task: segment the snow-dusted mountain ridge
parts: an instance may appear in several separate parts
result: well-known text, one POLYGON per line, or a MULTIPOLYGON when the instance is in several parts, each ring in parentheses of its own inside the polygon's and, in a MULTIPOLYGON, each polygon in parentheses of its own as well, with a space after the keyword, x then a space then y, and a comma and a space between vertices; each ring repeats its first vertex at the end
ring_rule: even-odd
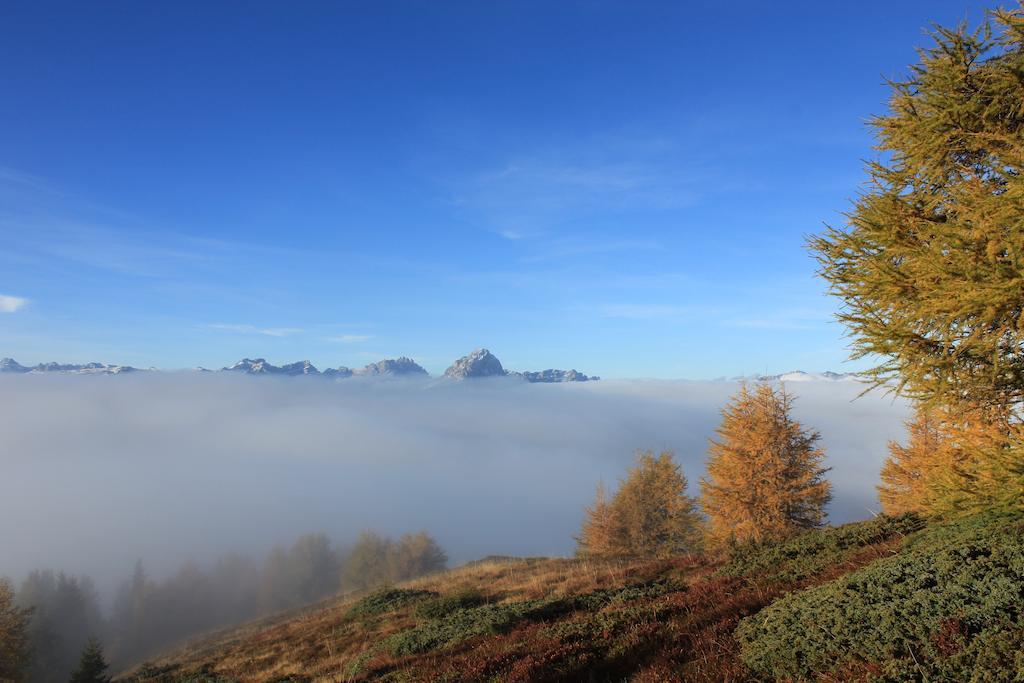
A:
MULTIPOLYGON (((244 358, 229 366, 221 368, 219 372, 253 375, 302 376, 317 376, 335 379, 354 377, 430 377, 429 373, 412 359, 405 356, 371 363, 357 370, 344 366, 320 370, 308 359, 276 366, 262 358, 244 358)), ((585 382, 599 380, 598 376, 589 376, 576 370, 547 369, 540 371, 511 371, 506 369, 495 355, 485 348, 479 348, 456 360, 444 373, 444 378, 460 381, 494 377, 518 378, 533 383, 585 382)), ((0 374, 71 374, 112 375, 143 371, 131 366, 93 362, 80 364, 51 362, 30 366, 22 365, 12 358, 1 358, 0 363, 0 374)), ((735 377, 731 380, 798 382, 819 381, 856 381, 857 375, 853 373, 795 371, 774 375, 735 377)), ((212 372, 204 368, 196 368, 195 372, 212 372)), ((157 368, 149 368, 146 372, 155 372, 157 368)))

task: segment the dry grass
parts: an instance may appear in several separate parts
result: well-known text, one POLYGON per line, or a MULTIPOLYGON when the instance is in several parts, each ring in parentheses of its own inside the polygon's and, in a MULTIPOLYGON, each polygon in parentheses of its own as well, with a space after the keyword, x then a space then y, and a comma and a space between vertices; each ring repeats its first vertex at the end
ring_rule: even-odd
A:
POLYGON ((350 610, 364 595, 342 596, 301 611, 262 620, 194 642, 128 677, 140 682, 190 681, 196 683, 310 681, 554 681, 558 680, 747 681, 752 677, 742 663, 733 633, 739 621, 793 590, 823 582, 896 552, 903 538, 892 533, 849 546, 806 543, 792 561, 805 562, 811 553, 827 553, 827 564, 810 576, 789 572, 728 575, 720 571, 728 558, 695 555, 662 560, 599 560, 548 558, 492 558, 402 584, 401 589, 422 591, 376 595, 357 610, 350 610), (471 602, 459 603, 459 595, 473 595, 471 602))

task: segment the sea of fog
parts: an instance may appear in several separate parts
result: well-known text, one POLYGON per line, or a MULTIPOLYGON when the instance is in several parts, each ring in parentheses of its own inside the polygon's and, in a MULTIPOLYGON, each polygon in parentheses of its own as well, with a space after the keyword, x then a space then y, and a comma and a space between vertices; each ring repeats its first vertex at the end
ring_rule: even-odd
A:
MULTIPOLYGON (((230 550, 260 554, 307 531, 323 531, 344 544, 365 528, 393 535, 424 529, 435 535, 456 563, 488 554, 563 555, 573 552, 573 537, 599 480, 613 486, 639 449, 672 449, 697 494, 707 449, 725 402, 739 386, 731 382, 620 380, 554 385, 530 384, 510 379, 468 381, 277 378, 191 373, 156 373, 127 376, 0 376, 0 574, 20 579, 30 568, 43 567, 93 575, 103 589, 126 575, 137 558, 143 558, 152 576, 170 572, 190 558, 201 563, 230 550)), ((796 396, 795 418, 820 432, 835 490, 829 520, 838 523, 867 517, 879 509, 874 488, 889 439, 903 439, 907 405, 877 392, 857 399, 863 387, 857 383, 817 381, 787 385, 796 396)))

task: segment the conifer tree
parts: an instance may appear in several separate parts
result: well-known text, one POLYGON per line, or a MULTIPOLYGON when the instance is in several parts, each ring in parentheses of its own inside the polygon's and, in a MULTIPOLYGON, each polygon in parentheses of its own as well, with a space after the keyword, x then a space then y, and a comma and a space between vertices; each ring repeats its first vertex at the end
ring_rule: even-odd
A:
POLYGON ((21 681, 30 662, 29 624, 32 609, 20 607, 16 604, 14 590, 10 582, 4 578, 0 578, 0 681, 21 681))
POLYGON ((577 539, 579 555, 605 555, 614 554, 614 549, 623 547, 623 543, 617 536, 619 529, 615 522, 615 516, 609 503, 603 483, 599 483, 596 488, 595 501, 593 505, 585 509, 585 516, 580 535, 577 539))
POLYGON ((928 483, 925 512, 929 514, 952 516, 972 513, 994 508, 1020 507, 1024 501, 1024 428, 1013 413, 1005 408, 974 408, 946 409, 943 413, 943 432, 946 442, 940 451, 937 465, 933 465, 928 483))
POLYGON ((109 666, 104 657, 101 645, 95 638, 90 638, 83 651, 77 669, 71 674, 70 683, 110 683, 111 679, 106 673, 109 666))
POLYGON ((1020 455, 1024 446, 1024 436, 1021 425, 1007 409, 969 407, 937 408, 919 406, 915 419, 908 424, 909 440, 905 447, 895 443, 890 444, 890 456, 883 467, 879 496, 885 512, 891 514, 912 511, 928 515, 954 515, 978 511, 993 507, 1018 506, 1024 496, 1024 469, 1020 455))
POLYGON ((906 424, 909 436, 908 444, 904 446, 894 441, 889 444, 890 454, 883 466, 881 473, 882 484, 877 487, 883 511, 891 516, 909 512, 926 512, 929 486, 939 468, 948 463, 950 450, 942 428, 941 416, 938 410, 919 405, 913 420, 906 424))
POLYGON ((686 494, 687 480, 670 452, 664 451, 657 456, 649 451, 637 453, 636 463, 628 472, 610 502, 606 501, 603 486, 598 486, 597 499, 593 507, 587 508, 586 515, 578 542, 578 551, 581 555, 612 556, 665 557, 694 550, 700 543, 700 517, 696 510, 696 501, 686 494))
POLYGON ((1021 293, 1024 280, 1024 77, 1024 9, 992 12, 993 22, 972 33, 964 26, 933 31, 935 46, 919 51, 920 61, 905 80, 893 82, 889 113, 872 120, 882 158, 867 167, 871 182, 850 211, 846 229, 831 229, 810 242, 833 294, 841 299, 844 307, 839 317, 853 337, 854 356, 882 359, 867 375, 879 386, 890 382, 909 395, 932 404, 1014 405, 1024 401, 1024 322, 1021 293))
POLYGON ((820 436, 815 432, 806 430, 789 416, 793 399, 784 389, 775 390, 767 384, 761 384, 752 393, 745 385, 722 411, 723 421, 717 432, 719 439, 711 441, 707 477, 701 481, 703 509, 709 520, 708 539, 717 544, 735 541, 778 539, 802 530, 821 526, 825 518, 824 508, 831 496, 831 486, 824 476, 827 469, 822 466, 824 452, 816 446, 820 436))

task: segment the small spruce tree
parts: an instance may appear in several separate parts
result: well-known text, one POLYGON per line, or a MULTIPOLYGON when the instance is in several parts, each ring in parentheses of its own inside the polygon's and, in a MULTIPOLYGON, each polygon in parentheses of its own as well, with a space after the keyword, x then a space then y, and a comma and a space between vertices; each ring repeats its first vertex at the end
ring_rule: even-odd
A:
POLYGON ((745 385, 722 411, 723 421, 717 432, 719 439, 711 441, 707 475, 701 482, 703 510, 708 517, 708 539, 713 544, 752 540, 756 541, 783 538, 801 530, 822 526, 825 518, 824 508, 831 496, 831 486, 825 478, 824 453, 817 445, 819 434, 805 429, 790 417, 793 397, 783 389, 775 390, 767 384, 761 384, 752 393, 745 385))
POLYGON ((90 638, 83 651, 77 669, 71 674, 70 683, 110 683, 111 679, 106 673, 109 666, 105 659, 101 645, 95 638, 90 638))

